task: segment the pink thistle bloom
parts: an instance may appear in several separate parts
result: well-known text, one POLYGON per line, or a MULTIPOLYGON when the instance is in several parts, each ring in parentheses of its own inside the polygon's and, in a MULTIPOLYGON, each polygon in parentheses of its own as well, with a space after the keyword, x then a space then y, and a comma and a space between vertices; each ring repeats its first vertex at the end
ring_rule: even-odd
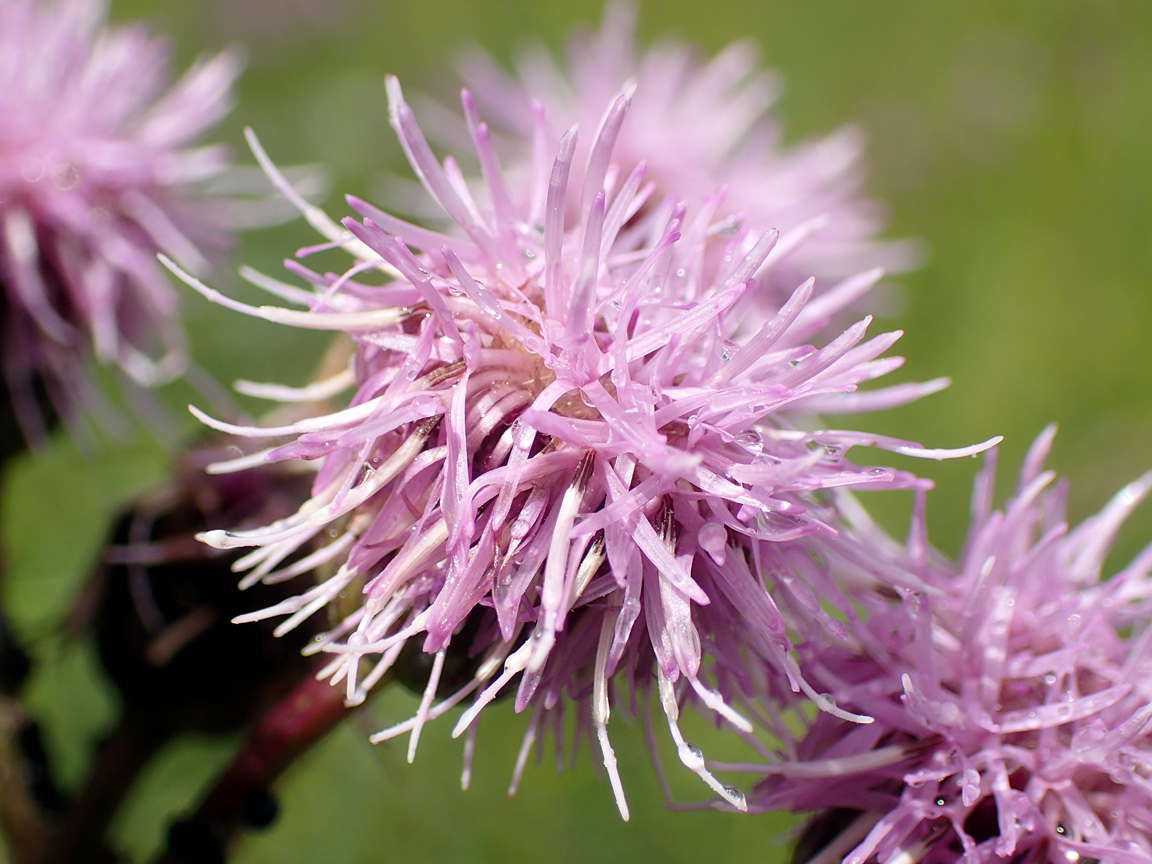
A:
MULTIPOLYGON (((600 31, 581 35, 570 43, 567 64, 562 67, 540 47, 524 54, 513 78, 479 50, 464 59, 461 72, 480 109, 517 142, 530 142, 546 105, 545 128, 556 137, 573 124, 590 131, 612 121, 603 112, 623 88, 635 88, 630 121, 616 139, 615 156, 624 165, 646 160, 648 179, 655 182, 661 194, 673 194, 693 208, 701 206, 723 184, 728 190, 717 216, 744 219, 760 231, 775 228, 781 234, 768 280, 776 303, 783 302, 800 281, 815 276, 817 293, 854 274, 880 265, 890 271, 906 269, 918 258, 914 244, 876 241, 886 219, 881 205, 861 198, 861 133, 848 127, 826 138, 783 147, 780 122, 771 109, 783 89, 776 73, 760 68, 757 47, 749 41, 734 43, 710 60, 702 60, 691 46, 668 40, 642 52, 635 47, 636 6, 627 2, 609 2, 600 31)), ((581 166, 589 164, 591 135, 577 149, 569 181, 571 190, 591 189, 581 166)), ((509 167, 530 161, 531 154, 522 146, 509 167)))
MULTIPOLYGON (((778 762, 755 769, 768 775, 754 793, 753 809, 837 810, 844 829, 826 833, 831 816, 812 824, 813 861, 988 862, 1152 862, 1152 629, 1147 625, 1152 601, 1152 545, 1114 576, 1101 577, 1102 566, 1121 523, 1152 487, 1152 471, 1119 492, 1100 513, 1070 531, 1065 521, 1066 485, 1042 468, 1055 430, 1049 427, 1035 443, 1024 464, 1015 495, 1000 512, 991 509, 994 462, 990 457, 975 486, 972 528, 959 563, 946 562, 927 545, 921 500, 906 549, 889 549, 889 559, 914 571, 930 590, 893 599, 872 598, 850 645, 811 652, 807 669, 842 705, 876 718, 867 728, 818 714, 778 762)), ((867 525, 862 527, 878 544, 887 541, 867 525)))
MULTIPOLYGON (((290 261, 310 291, 253 275, 253 280, 309 310, 245 306, 187 277, 188 283, 219 303, 269 320, 350 333, 358 344, 349 372, 300 391, 247 383, 245 391, 283 399, 317 399, 354 385, 356 394, 346 409, 275 427, 236 427, 195 413, 212 426, 242 436, 292 439, 285 444, 214 467, 234 471, 269 460, 309 460, 319 465, 312 499, 293 516, 256 530, 207 532, 202 539, 220 548, 257 547, 238 563, 246 584, 277 580, 327 562, 340 564, 332 577, 303 594, 237 620, 284 616, 280 633, 356 591, 365 594, 313 648, 335 655, 325 672, 357 701, 415 644, 434 659, 417 715, 375 739, 411 731, 410 759, 424 723, 471 698, 453 733, 474 735, 481 709, 516 681, 516 710, 534 709, 517 773, 545 717, 559 718, 564 691, 582 704, 580 730, 599 742, 622 815, 628 815, 606 727, 617 678, 633 691, 655 687, 682 760, 732 806, 743 808, 743 796, 719 783, 680 732, 677 713, 684 698, 699 700, 744 733, 752 727, 729 703, 754 687, 745 659, 770 667, 783 688, 802 690, 838 716, 866 720, 838 709, 809 686, 790 651, 791 610, 816 626, 839 627, 815 599, 822 595, 849 614, 852 607, 807 550, 819 542, 841 547, 823 489, 924 486, 906 472, 855 466, 843 457, 849 447, 865 444, 934 459, 976 452, 988 444, 948 453, 868 434, 801 426, 798 417, 900 404, 943 386, 940 381, 857 392, 857 386, 900 366, 900 358, 882 357, 900 333, 866 337, 867 318, 819 349, 808 343, 841 299, 857 296, 881 276, 872 270, 814 301, 809 279, 766 320, 742 312, 778 239, 717 218, 722 192, 692 210, 672 200, 652 201, 643 163, 610 169, 618 122, 606 123, 590 148, 583 201, 570 200, 577 129, 546 145, 551 155, 521 187, 504 177, 467 91, 462 102, 484 179, 474 193, 452 159, 435 159, 394 79, 388 80, 391 118, 410 163, 428 192, 460 228, 453 236, 411 225, 353 197, 343 233, 319 211, 300 202, 309 220, 359 259, 344 275, 320 275, 290 261), (470 657, 470 669, 438 703, 442 673, 470 657), (316 538, 325 543, 294 564, 282 563, 316 538), (384 273, 382 285, 361 277, 384 273)), ((627 94, 614 99, 611 116, 624 120, 627 94)))
POLYGON ((221 250, 228 236, 221 202, 202 197, 202 184, 219 176, 227 165, 227 155, 220 147, 194 147, 190 144, 231 108, 230 86, 238 71, 239 59, 227 53, 197 64, 166 92, 167 45, 137 27, 104 27, 105 4, 99 0, 0 0, 0 276, 4 379, 26 436, 34 441, 44 433, 34 390, 42 384, 63 420, 73 420, 78 408, 94 399, 88 373, 91 359, 117 368, 135 383, 148 386, 172 379, 185 367, 183 339, 177 323, 178 296, 154 257, 161 250, 193 270, 205 270, 205 255, 221 250))

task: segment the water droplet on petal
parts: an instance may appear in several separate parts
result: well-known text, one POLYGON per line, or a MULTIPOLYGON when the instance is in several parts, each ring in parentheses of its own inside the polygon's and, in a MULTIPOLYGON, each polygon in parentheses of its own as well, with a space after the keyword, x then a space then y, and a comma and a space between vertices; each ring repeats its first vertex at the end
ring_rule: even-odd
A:
POLYGON ((704 760, 702 751, 697 747, 687 742, 685 742, 678 747, 678 754, 683 764, 691 770, 696 771, 700 770, 704 768, 704 760))
POLYGON ((764 446, 763 436, 757 430, 748 430, 737 435, 734 439, 734 443, 741 447, 753 455, 759 455, 763 452, 764 446))
POLYGON ((724 786, 725 795, 736 808, 743 809, 746 805, 746 798, 743 792, 731 786, 724 786))
POLYGON ((742 447, 754 456, 758 456, 764 452, 764 437, 754 429, 738 434, 733 440, 738 447, 742 447))
POLYGON ((51 178, 54 185, 61 190, 68 190, 76 186, 79 181, 79 174, 76 168, 72 164, 64 163, 54 168, 51 173, 51 178))

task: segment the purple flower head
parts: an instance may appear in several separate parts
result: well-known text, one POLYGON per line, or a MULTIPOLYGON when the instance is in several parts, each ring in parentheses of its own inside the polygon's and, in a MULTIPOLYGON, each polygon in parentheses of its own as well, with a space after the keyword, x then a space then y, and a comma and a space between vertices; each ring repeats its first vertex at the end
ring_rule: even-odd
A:
MULTIPOLYGON (((615 140, 614 157, 626 166, 646 159, 646 178, 656 184, 660 195, 673 194, 693 208, 701 206, 722 185, 728 190, 716 216, 744 220, 760 231, 777 228, 780 237, 768 286, 776 303, 783 302, 799 282, 814 275, 817 293, 850 276, 878 265, 891 271, 908 268, 917 257, 913 244, 876 241, 885 220, 881 206, 860 197, 862 134, 846 128, 827 138, 783 147, 779 120, 771 110, 783 87, 774 73, 760 68, 757 47, 748 41, 734 43, 710 60, 702 60, 692 46, 668 40, 642 52, 635 47, 636 6, 627 2, 609 2, 599 33, 585 33, 571 41, 567 65, 562 68, 542 47, 524 54, 515 77, 507 75, 492 59, 478 51, 465 58, 461 71, 480 108, 517 142, 530 142, 539 124, 556 136, 575 123, 583 130, 609 129, 619 119, 605 109, 622 89, 634 90, 630 121, 615 140)), ((599 180, 584 173, 593 139, 589 134, 577 148, 569 183, 572 191, 593 189, 599 180)), ((511 147, 517 158, 507 164, 514 171, 531 160, 526 147, 511 147)))
POLYGON ((813 848, 831 842, 810 860, 933 862, 1146 862, 1152 860, 1152 712, 1151 545, 1118 574, 1103 579, 1101 568, 1120 524, 1152 487, 1152 472, 1122 490, 1100 513, 1069 531, 1064 516, 1066 486, 1042 468, 1055 430, 1051 428, 1038 438, 1024 464, 1015 496, 998 512, 990 508, 994 461, 990 458, 975 487, 973 524, 959 563, 946 562, 927 547, 921 501, 907 547, 890 555, 917 574, 930 589, 896 599, 873 598, 853 646, 814 651, 807 669, 844 706, 876 718, 869 727, 851 726, 825 714, 816 716, 778 764, 760 767, 768 775, 753 795, 753 809, 825 810, 826 816, 811 829, 822 834, 834 813, 848 827, 817 838, 813 848))
MULTIPOLYGON (((331 578, 300 596, 237 620, 284 615, 283 633, 325 607, 338 611, 333 629, 314 647, 335 655, 327 671, 357 701, 414 645, 435 658, 416 717, 377 738, 412 730, 411 755, 424 722, 471 698, 455 732, 474 734, 481 709, 516 681, 516 709, 534 708, 526 743, 548 716, 559 717, 565 691, 582 705, 580 728, 599 742, 622 813, 627 813, 606 728, 617 679, 632 691, 656 689, 682 760, 734 807, 744 799, 718 782, 678 729, 680 701, 697 698, 740 730, 751 728, 729 701, 754 686, 744 660, 769 667, 784 688, 811 690, 790 652, 791 609, 816 626, 837 626, 815 598, 821 593, 850 610, 808 551, 810 543, 837 541, 825 489, 923 486, 908 473, 852 465, 843 453, 857 443, 938 459, 950 454, 876 436, 801 425, 811 413, 861 410, 902 403, 941 386, 940 381, 859 392, 856 387, 900 365, 900 358, 882 357, 899 333, 866 338, 867 318, 820 348, 808 343, 841 299, 856 296, 881 275, 870 271, 814 301, 810 279, 764 321, 742 312, 778 239, 717 218, 719 193, 693 210, 673 200, 651 202, 643 162, 618 173, 607 170, 618 123, 603 128, 588 151, 588 195, 570 201, 578 130, 568 130, 520 187, 503 175, 467 91, 462 100, 484 181, 470 186, 451 157, 436 161, 394 79, 388 82, 393 124, 415 173, 460 231, 451 235, 411 225, 353 197, 344 235, 316 209, 304 207, 311 221, 359 259, 344 275, 314 273, 293 261, 288 266, 312 285, 309 292, 257 276, 257 282, 310 308, 246 307, 188 279, 213 300, 271 320, 350 333, 358 343, 349 373, 301 391, 247 384, 247 392, 308 399, 356 386, 348 408, 273 428, 234 427, 197 414, 212 426, 246 436, 293 440, 214 470, 239 470, 263 460, 308 459, 319 466, 312 499, 296 515, 257 530, 208 532, 202 539, 221 548, 257 547, 239 563, 247 583, 280 578, 327 561, 340 564, 331 578), (442 669, 460 655, 472 659, 469 673, 436 702, 442 669), (297 549, 328 532, 327 545, 291 566, 281 564, 297 549), (340 597, 360 592, 365 602, 344 608, 340 597)), ((624 118, 627 94, 615 99, 611 112, 624 118)))
POLYGON ((43 385, 57 412, 67 421, 94 395, 88 383, 91 359, 116 367, 138 384, 151 385, 171 379, 184 369, 183 339, 177 323, 177 295, 154 257, 160 249, 193 270, 203 270, 204 256, 222 248, 227 237, 221 214, 194 189, 223 172, 227 155, 217 147, 190 147, 191 143, 231 108, 230 87, 240 64, 227 53, 196 65, 166 92, 167 45, 137 27, 104 27, 105 4, 97 0, 0 0, 0 323, 4 379, 26 436, 33 440, 43 435, 35 390, 43 385))

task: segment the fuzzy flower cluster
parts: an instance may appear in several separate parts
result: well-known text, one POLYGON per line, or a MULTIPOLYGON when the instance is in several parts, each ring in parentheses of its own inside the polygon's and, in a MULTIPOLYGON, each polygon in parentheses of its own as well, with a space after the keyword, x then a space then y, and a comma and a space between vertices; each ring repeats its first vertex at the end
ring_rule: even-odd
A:
MULTIPOLYGON (((188 279, 218 303, 275 321, 350 333, 358 344, 348 373, 302 390, 247 385, 247 392, 307 400, 355 386, 348 408, 279 427, 237 427, 199 415, 222 432, 291 441, 214 468, 235 471, 269 460, 309 460, 319 465, 312 499, 295 515, 257 530, 208 532, 202 539, 221 548, 257 547, 237 563, 248 583, 285 578, 324 563, 339 564, 332 576, 303 594, 241 619, 285 616, 282 633, 323 609, 340 610, 332 630, 314 647, 335 655, 326 672, 357 701, 415 644, 434 659, 417 716, 377 738, 412 730, 411 758, 422 724, 470 698, 455 731, 474 733, 480 711, 505 688, 514 685, 516 710, 534 708, 520 764, 545 717, 566 693, 586 706, 580 728, 599 743, 621 811, 628 814, 606 729, 617 680, 634 692, 656 690, 681 759, 733 807, 744 807, 743 795, 719 783, 680 732, 677 717, 683 699, 701 701, 739 730, 752 731, 731 701, 754 686, 750 665, 770 670, 777 687, 804 692, 834 715, 858 722, 810 687, 791 652, 790 634, 806 627, 839 627, 817 598, 852 611, 809 546, 818 542, 862 558, 839 539, 825 489, 923 487, 911 474, 851 464, 844 451, 861 444, 938 459, 953 454, 862 433, 805 428, 796 418, 897 405, 939 388, 941 381, 856 392, 858 387, 900 365, 901 358, 883 356, 900 333, 866 337, 867 318, 818 348, 809 341, 838 309, 875 283, 879 270, 855 276, 813 301, 811 279, 763 319, 753 313, 779 234, 720 216, 723 188, 693 207, 655 193, 644 163, 620 162, 615 150, 630 104, 628 91, 615 97, 579 168, 587 194, 572 192, 580 131, 571 128, 556 143, 539 127, 536 171, 517 184, 502 171, 468 92, 462 102, 483 182, 469 185, 453 159, 437 162, 394 78, 388 82, 392 123, 415 174, 458 231, 446 234, 409 224, 354 197, 343 234, 316 209, 303 206, 311 221, 359 259, 344 275, 320 274, 291 263, 310 291, 254 275, 255 281, 310 308, 249 307, 188 279), (468 674, 441 689, 445 664, 457 667, 468 658, 468 674), (342 608, 342 596, 360 592, 364 603, 342 608)), ((880 566, 871 578, 918 588, 880 566)))
MULTIPOLYGON (((800 281, 815 276, 817 293, 847 277, 879 265, 890 271, 907 268, 917 256, 913 244, 876 241, 885 220, 882 206, 860 197, 862 134, 848 127, 826 138, 783 147, 780 121, 772 109, 782 90, 777 74, 759 67, 757 47, 749 42, 736 42, 705 62, 692 46, 669 40, 639 52, 635 44, 636 6, 627 2, 608 3, 600 30, 573 38, 566 65, 561 66, 541 47, 523 54, 514 78, 478 50, 463 60, 461 73, 482 111, 511 139, 508 148, 519 161, 529 161, 524 143, 533 140, 546 107, 545 129, 557 136, 574 123, 584 130, 596 129, 616 94, 626 87, 635 89, 631 121, 617 138, 616 153, 625 164, 646 160, 648 177, 662 190, 697 208, 724 183, 728 191, 718 215, 740 214, 759 225, 776 228, 782 234, 776 253, 781 259, 768 278, 766 289, 781 303, 800 281)), ((569 187, 590 197, 597 179, 581 170, 591 151, 591 136, 578 146, 569 187)))
POLYGON ((1101 577, 1103 564, 1120 524, 1152 487, 1152 472, 1120 491, 1100 513, 1070 531, 1064 517, 1066 486, 1042 468, 1055 430, 1049 429, 1036 441, 1024 465, 1016 493, 1001 511, 991 511, 993 459, 979 477, 974 496, 974 521, 959 563, 946 562, 928 548, 920 507, 906 549, 890 549, 890 559, 915 572, 930 590, 896 599, 873 598, 852 645, 826 649, 809 658, 812 675, 845 706, 876 718, 869 726, 849 725, 827 715, 816 716, 774 763, 754 769, 767 775, 754 792, 752 809, 824 810, 809 832, 810 861, 991 862, 1149 862, 1152 855, 1152 629, 1147 625, 1152 605, 1152 546, 1112 577, 1101 577))
POLYGON ((94 397, 88 378, 91 359, 117 368, 138 384, 151 385, 171 379, 185 367, 183 340, 176 320, 178 296, 154 258, 160 250, 194 270, 204 270, 204 258, 224 245, 227 231, 215 204, 196 191, 204 181, 218 176, 228 163, 221 148, 189 146, 231 108, 230 86, 238 70, 237 58, 224 54, 196 65, 166 91, 167 45, 137 27, 104 27, 105 5, 101 0, 0 0, 0 338, 4 380, 26 436, 34 441, 43 434, 38 395, 43 387, 56 412, 68 421, 94 397))

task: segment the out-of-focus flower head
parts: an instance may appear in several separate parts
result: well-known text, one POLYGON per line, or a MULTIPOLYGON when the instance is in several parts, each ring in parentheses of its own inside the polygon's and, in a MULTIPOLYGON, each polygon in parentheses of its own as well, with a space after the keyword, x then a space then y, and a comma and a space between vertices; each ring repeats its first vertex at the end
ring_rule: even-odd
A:
MULTIPOLYGON (((605 108, 625 86, 635 87, 631 120, 616 140, 615 157, 626 166, 646 159, 647 178, 657 184, 656 198, 669 194, 698 208, 722 185, 728 190, 717 215, 746 221, 755 232, 775 228, 781 236, 773 269, 765 278, 778 303, 783 301, 800 281, 814 275, 817 293, 845 278, 875 266, 898 271, 913 264, 917 254, 913 244, 876 240, 885 220, 882 206, 861 197, 861 133, 848 127, 829 137, 784 147, 779 120, 771 110, 782 89, 776 74, 759 67, 757 47, 749 41, 734 43, 710 60, 702 59, 693 46, 667 40, 641 52, 635 45, 636 6, 629 2, 609 2, 599 33, 583 33, 570 42, 568 62, 563 68, 541 47, 524 53, 513 78, 488 56, 476 50, 464 59, 461 71, 481 110, 512 137, 510 172, 530 158, 526 147, 543 112, 545 128, 557 135, 574 123, 591 133, 605 120, 605 108)), ((583 170, 592 140, 589 134, 577 151, 569 188, 588 187, 583 170)))
MULTIPOLYGON (((717 217, 722 191, 691 208, 670 199, 651 204, 644 163, 609 170, 630 97, 617 95, 583 166, 586 195, 571 191, 578 130, 554 142, 539 128, 537 170, 514 186, 500 168, 468 92, 462 102, 484 179, 474 193, 452 158, 437 162, 395 80, 388 81, 392 122, 415 174, 460 232, 450 235, 407 223, 353 197, 345 233, 300 201, 309 220, 359 259, 344 275, 314 273, 293 261, 288 267, 310 283, 310 291, 250 274, 257 283, 310 308, 249 307, 188 279, 211 299, 269 320, 347 332, 359 343, 349 373, 298 391, 248 384, 245 391, 283 399, 314 398, 356 386, 349 408, 270 429, 239 427, 204 418, 211 426, 245 436, 293 438, 289 443, 214 468, 235 471, 265 460, 312 459, 319 466, 312 499, 296 515, 255 531, 210 531, 203 539, 222 548, 258 547, 238 563, 248 582, 275 580, 327 561, 340 564, 333 577, 298 597, 241 619, 285 615, 284 633, 326 606, 338 611, 332 630, 314 648, 336 654, 327 672, 358 700, 415 645, 434 658, 417 716, 378 738, 412 730, 411 757, 423 723, 472 698, 455 731, 474 734, 479 713, 503 688, 516 685, 516 709, 534 708, 521 761, 549 712, 558 717, 564 692, 582 703, 580 730, 598 739, 622 813, 627 813, 606 728, 617 679, 635 695, 655 685, 681 759, 734 807, 744 799, 714 778, 676 723, 682 699, 700 700, 740 730, 752 728, 730 705, 771 669, 772 687, 804 691, 827 710, 855 720, 810 688, 791 653, 790 633, 838 625, 817 597, 852 615, 852 606, 808 549, 819 542, 850 558, 822 489, 921 487, 911 474, 849 463, 843 453, 858 443, 938 459, 950 454, 862 433, 804 428, 793 421, 814 412, 857 411, 903 403, 942 386, 940 381, 859 392, 856 387, 900 365, 900 358, 882 357, 900 333, 865 338, 866 318, 820 348, 807 343, 838 307, 878 280, 872 270, 813 300, 810 279, 765 320, 732 311, 762 289, 761 274, 779 237, 717 217), (444 663, 471 657, 471 669, 436 703, 444 663), (280 564, 303 544, 328 533, 327 545, 288 568, 280 564), (340 600, 363 591, 363 604, 340 600)), ((875 580, 902 582, 898 570, 858 563, 875 580)))
MULTIPOLYGON (((823 810, 825 815, 812 824, 801 861, 1000 862, 1152 861, 1152 627, 1151 545, 1115 576, 1101 577, 1102 567, 1120 524, 1152 487, 1152 472, 1120 491, 1101 512, 1070 531, 1064 519, 1066 485, 1042 468, 1055 430, 1050 428, 1037 440, 1025 462, 1015 496, 999 511, 991 511, 993 458, 976 483, 971 531, 959 563, 947 562, 927 547, 921 503, 906 548, 889 550, 889 558, 915 571, 930 590, 896 599, 872 598, 849 645, 822 650, 808 658, 812 676, 846 708, 867 713, 877 721, 864 728, 818 714, 777 763, 759 768, 769 775, 753 794, 753 809, 823 810)), ((865 524, 878 546, 886 540, 865 524)))
POLYGON ((226 53, 197 64, 167 91, 167 44, 137 27, 105 27, 102 0, 0 0, 0 326, 4 380, 26 436, 33 441, 43 435, 37 392, 43 386, 55 409, 66 422, 93 399, 89 368, 91 359, 119 368, 133 381, 148 386, 168 380, 181 373, 185 361, 182 334, 177 322, 178 296, 154 258, 159 249, 195 271, 205 270, 205 258, 225 246, 228 231, 221 202, 203 197, 199 187, 225 170, 228 156, 220 147, 194 147, 190 144, 231 109, 230 86, 239 69, 238 57, 226 53))

